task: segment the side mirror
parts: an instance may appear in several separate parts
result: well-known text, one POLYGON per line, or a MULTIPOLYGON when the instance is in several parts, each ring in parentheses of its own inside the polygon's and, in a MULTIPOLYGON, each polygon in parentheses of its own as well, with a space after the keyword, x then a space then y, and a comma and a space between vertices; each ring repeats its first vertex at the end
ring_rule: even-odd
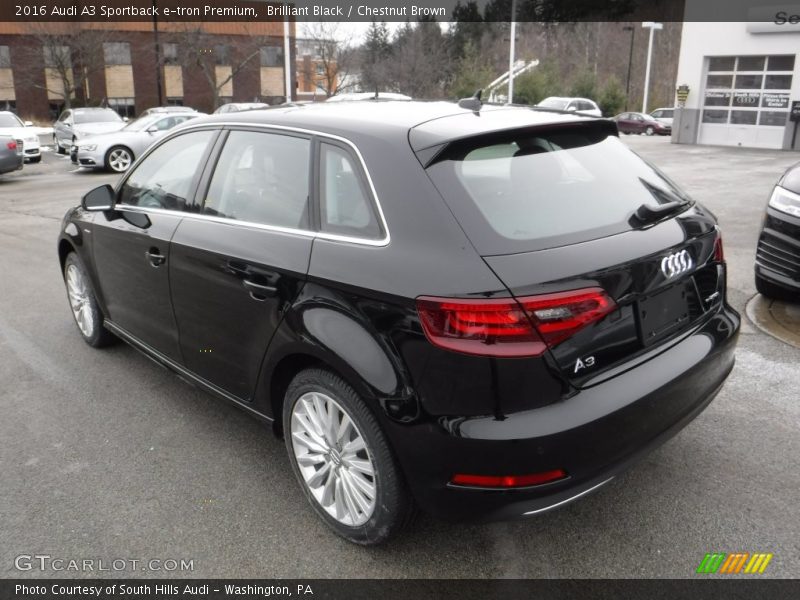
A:
POLYGON ((577 111, 577 107, 573 106, 568 107, 568 112, 575 112, 577 111))
POLYGON ((123 121, 127 123, 129 120, 130 119, 126 116, 122 118, 123 121))
POLYGON ((82 209, 89 211, 100 211, 111 210, 114 205, 114 190, 110 185, 106 184, 92 190, 83 196, 81 203, 82 209))
POLYGON ((146 132, 151 134, 156 133, 159 131, 157 127, 154 125, 146 129, 146 132))
POLYGON ((28 121, 30 120, 26 121, 25 120, 24 125, 25 127, 29 127, 33 126, 33 125, 32 121, 28 121))

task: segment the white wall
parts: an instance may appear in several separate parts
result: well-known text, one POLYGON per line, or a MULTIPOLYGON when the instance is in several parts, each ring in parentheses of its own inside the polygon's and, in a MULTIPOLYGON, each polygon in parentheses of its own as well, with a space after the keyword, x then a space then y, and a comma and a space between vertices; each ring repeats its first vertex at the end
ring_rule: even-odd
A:
POLYGON ((677 85, 687 84, 690 88, 690 93, 686 103, 687 108, 700 108, 702 100, 704 56, 785 54, 797 54, 790 98, 800 101, 800 31, 785 33, 765 33, 755 34, 747 32, 747 23, 739 22, 686 22, 683 26, 677 81, 677 85))

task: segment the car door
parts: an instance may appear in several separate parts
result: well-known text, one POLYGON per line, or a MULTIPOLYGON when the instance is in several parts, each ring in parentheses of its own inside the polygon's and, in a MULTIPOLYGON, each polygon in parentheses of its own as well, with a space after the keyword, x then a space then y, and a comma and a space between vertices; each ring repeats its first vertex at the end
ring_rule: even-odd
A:
POLYGON ((72 135, 72 110, 66 110, 61 115, 55 125, 55 134, 57 139, 57 143, 60 142, 62 146, 71 141, 72 135))
POLYGON ((264 353, 287 308, 305 283, 314 235, 311 231, 309 212, 309 189, 311 140, 307 136, 273 132, 238 129, 229 131, 212 173, 208 173, 200 216, 183 220, 172 238, 170 272, 173 306, 180 334, 180 345, 188 368, 214 386, 242 400, 252 399, 264 353))
POLYGON ((169 263, 169 241, 190 205, 203 165, 218 131, 208 129, 185 133, 168 140, 144 157, 123 181, 118 191, 114 210, 97 214, 93 226, 94 260, 103 299, 109 318, 115 325, 151 348, 176 361, 181 360, 177 331, 170 300, 169 263))

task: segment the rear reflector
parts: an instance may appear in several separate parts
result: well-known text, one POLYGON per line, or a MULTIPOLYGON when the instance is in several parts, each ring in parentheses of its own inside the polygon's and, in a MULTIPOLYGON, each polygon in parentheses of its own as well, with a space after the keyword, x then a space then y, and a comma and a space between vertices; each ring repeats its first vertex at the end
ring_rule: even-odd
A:
POLYGON ((578 290, 518 298, 470 300, 429 297, 417 297, 417 308, 425 335, 431 343, 441 348, 472 355, 503 357, 528 357, 541 355, 547 348, 567 339, 586 326, 601 319, 617 307, 612 299, 600 288, 588 288, 578 290))
POLYGON ((501 476, 472 475, 468 474, 455 474, 450 482, 455 485, 478 487, 506 489, 539 485, 563 479, 567 477, 567 473, 561 469, 555 469, 549 471, 527 475, 501 476))
POLYGON ((7 144, 7 148, 10 150, 15 150, 17 147, 17 145, 15 141, 9 141, 7 144))

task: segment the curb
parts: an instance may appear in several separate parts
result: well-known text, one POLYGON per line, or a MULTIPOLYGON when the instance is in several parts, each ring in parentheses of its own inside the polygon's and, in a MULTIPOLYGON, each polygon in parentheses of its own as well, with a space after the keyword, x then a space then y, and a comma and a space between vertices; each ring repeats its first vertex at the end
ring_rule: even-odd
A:
POLYGON ((800 348, 800 305, 767 298, 757 293, 746 305, 745 310, 748 319, 761 331, 793 347, 800 348))

